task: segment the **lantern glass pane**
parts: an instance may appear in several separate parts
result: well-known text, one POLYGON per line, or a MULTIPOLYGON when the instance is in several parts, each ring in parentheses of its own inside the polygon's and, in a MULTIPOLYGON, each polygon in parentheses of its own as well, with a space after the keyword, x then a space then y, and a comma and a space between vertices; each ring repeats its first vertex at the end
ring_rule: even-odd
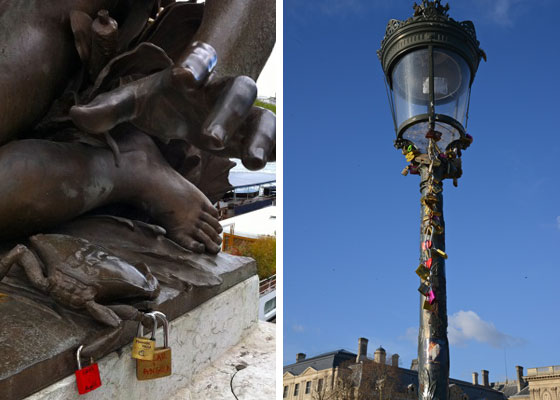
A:
MULTIPOLYGON (((425 153, 427 152, 429 141, 425 136, 429 129, 429 125, 428 122, 420 122, 411 126, 403 132, 402 137, 407 140, 411 141, 417 148, 420 152, 425 153)), ((443 122, 439 121, 435 123, 435 130, 442 133, 441 139, 436 143, 440 150, 445 151, 450 143, 460 138, 460 132, 455 127, 443 122)))
POLYGON ((397 126, 399 126, 405 121, 416 115, 423 114, 427 114, 429 110, 429 53, 428 49, 420 49, 409 53, 402 57, 397 63, 392 72, 392 92, 397 126))
POLYGON ((457 54, 447 50, 434 48, 433 54, 434 60, 434 81, 435 103, 435 113, 449 116, 465 126, 465 121, 468 103, 468 89, 470 81, 470 70, 465 60, 457 54))

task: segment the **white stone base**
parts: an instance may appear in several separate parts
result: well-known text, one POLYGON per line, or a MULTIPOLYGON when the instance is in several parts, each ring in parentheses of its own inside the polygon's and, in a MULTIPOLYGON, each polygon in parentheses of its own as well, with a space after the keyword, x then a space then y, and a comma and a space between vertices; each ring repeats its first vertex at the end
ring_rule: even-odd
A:
POLYGON ((276 324, 260 321, 257 326, 244 340, 228 351, 209 367, 195 376, 193 384, 181 390, 168 400, 194 400, 235 399, 231 387, 233 385, 233 391, 239 400, 262 400, 275 398, 275 350, 276 336, 275 332, 276 324), (237 365, 245 365, 247 367, 236 372, 237 365))
MULTIPOLYGON (((120 356, 115 351, 98 361, 102 384, 100 388, 81 396, 77 392, 75 377, 70 376, 27 398, 29 400, 108 399, 114 400, 123 399, 167 399, 182 389, 192 384, 194 375, 203 371, 254 330, 257 321, 259 280, 256 275, 218 295, 170 323, 170 346, 172 350, 172 364, 173 374, 168 377, 147 381, 137 381, 136 376, 136 362, 131 357, 131 346, 127 346, 120 356)), ((156 337, 158 346, 164 345, 160 328, 156 337)))

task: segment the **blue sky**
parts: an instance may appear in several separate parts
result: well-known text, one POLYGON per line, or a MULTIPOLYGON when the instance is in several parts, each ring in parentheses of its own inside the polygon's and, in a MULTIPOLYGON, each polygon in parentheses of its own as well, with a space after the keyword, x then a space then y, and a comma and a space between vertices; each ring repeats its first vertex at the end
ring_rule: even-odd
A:
MULTIPOLYGON (((294 362, 297 351, 313 355, 341 348, 356 351, 358 337, 368 337, 370 354, 381 344, 389 352, 401 355, 401 366, 408 368, 416 353, 416 333, 419 317, 418 278, 414 272, 418 264, 419 216, 419 176, 399 174, 407 163, 401 153, 393 148, 394 133, 377 52, 389 18, 406 19, 412 15, 412 1, 352 0, 284 0, 284 176, 284 365, 294 362)), ((472 90, 468 131, 475 141, 463 155, 463 174, 457 189, 446 181, 444 190, 447 254, 448 306, 450 325, 451 377, 470 381, 472 371, 490 370, 490 381, 502 380, 515 378, 515 364, 526 368, 560 364, 560 259, 560 190, 559 185, 560 127, 560 58, 557 23, 558 3, 551 0, 476 0, 450 2, 450 15, 457 20, 472 20, 489 62, 481 62, 472 90)))

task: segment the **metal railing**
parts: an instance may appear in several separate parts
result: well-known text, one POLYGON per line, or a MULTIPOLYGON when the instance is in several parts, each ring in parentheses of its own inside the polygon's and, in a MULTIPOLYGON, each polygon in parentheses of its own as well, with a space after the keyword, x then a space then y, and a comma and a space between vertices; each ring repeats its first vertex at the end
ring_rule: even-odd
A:
POLYGON ((276 275, 271 276, 271 277, 261 280, 259 286, 259 293, 261 296, 274 290, 275 290, 276 286, 276 275))

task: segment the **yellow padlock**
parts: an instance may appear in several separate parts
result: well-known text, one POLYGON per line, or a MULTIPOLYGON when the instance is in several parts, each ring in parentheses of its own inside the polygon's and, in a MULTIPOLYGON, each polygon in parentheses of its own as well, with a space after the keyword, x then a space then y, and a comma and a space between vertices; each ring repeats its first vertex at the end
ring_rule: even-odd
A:
POLYGON ((154 356, 155 344, 155 332, 157 328, 157 323, 156 316, 151 313, 146 314, 151 317, 153 321, 153 325, 152 332, 150 339, 143 338, 143 326, 141 322, 139 324, 137 334, 133 341, 132 352, 132 358, 139 360, 152 360, 154 356))
POLYGON ((430 304, 429 300, 424 300, 423 305, 423 309, 429 311, 433 311, 433 306, 434 305, 430 304))
POLYGON ((424 264, 420 264, 418 268, 416 270, 417 275, 423 280, 427 280, 428 279, 430 275, 430 271, 424 264))
POLYGON ((448 257, 447 254, 443 251, 439 249, 435 248, 432 250, 435 251, 440 256, 445 259, 449 258, 448 257))
POLYGON ((160 378, 171 375, 172 369, 171 349, 169 346, 169 325, 165 314, 155 311, 149 314, 155 315, 163 321, 164 346, 155 348, 154 353, 154 358, 150 361, 137 359, 136 374, 138 380, 147 380, 160 378))

